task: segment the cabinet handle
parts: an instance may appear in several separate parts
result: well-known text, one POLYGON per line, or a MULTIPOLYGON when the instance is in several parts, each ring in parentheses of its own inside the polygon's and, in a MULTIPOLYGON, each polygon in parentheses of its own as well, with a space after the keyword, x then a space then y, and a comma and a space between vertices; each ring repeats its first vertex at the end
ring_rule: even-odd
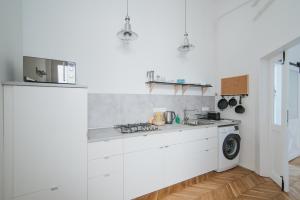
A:
POLYGON ((104 177, 109 177, 111 175, 109 174, 104 174, 104 177))
POLYGON ((207 150, 209 149, 205 150, 207 152, 210 150, 207 150))
POLYGON ((58 188, 60 187, 56 186, 49 189, 52 191, 55 191, 60 189, 58 188))
POLYGON ((170 147, 168 146, 168 145, 164 147, 166 148, 170 147))
POLYGON ((209 140, 209 138, 205 138, 205 140, 209 140))
POLYGON ((106 160, 110 158, 109 156, 105 156, 104 159, 106 159, 106 160))
POLYGON ((161 146, 160 149, 163 149, 165 147, 161 146))

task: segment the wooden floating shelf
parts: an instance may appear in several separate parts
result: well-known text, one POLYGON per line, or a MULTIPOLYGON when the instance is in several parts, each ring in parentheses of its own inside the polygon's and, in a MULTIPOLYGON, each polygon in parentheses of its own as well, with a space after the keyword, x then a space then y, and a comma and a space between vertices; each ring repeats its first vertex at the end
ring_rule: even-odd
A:
POLYGON ((202 96, 205 93, 208 88, 213 87, 212 85, 208 84, 203 85, 203 84, 184 83, 182 83, 166 82, 156 81, 149 81, 145 83, 149 86, 149 91, 151 94, 155 85, 166 85, 173 86, 174 88, 175 93, 176 95, 180 88, 182 91, 182 95, 184 95, 184 94, 187 90, 188 89, 192 87, 196 87, 201 88, 202 92, 202 96))
POLYGON ((250 95, 248 94, 227 94, 225 95, 220 95, 225 97, 226 96, 240 96, 245 97, 250 95))

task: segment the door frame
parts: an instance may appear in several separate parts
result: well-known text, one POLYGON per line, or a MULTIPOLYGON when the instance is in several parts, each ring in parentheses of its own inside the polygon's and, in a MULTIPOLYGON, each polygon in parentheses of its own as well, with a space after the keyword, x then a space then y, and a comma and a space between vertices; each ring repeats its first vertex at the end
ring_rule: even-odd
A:
MULTIPOLYGON (((257 163, 256 171, 259 175, 267 177, 271 177, 271 163, 269 162, 271 153, 270 148, 270 143, 269 138, 270 128, 269 123, 266 123, 266 118, 267 120, 271 118, 269 106, 270 100, 268 93, 270 85, 270 59, 275 56, 284 51, 300 43, 300 37, 297 37, 293 40, 285 42, 287 43, 282 43, 282 46, 274 50, 267 52, 259 57, 257 61, 259 65, 258 74, 258 96, 256 101, 258 105, 256 110, 258 114, 256 119, 257 127, 257 136, 256 140, 258 149, 256 153, 257 159, 256 161, 257 163)), ((288 149, 288 146, 285 147, 288 149)))

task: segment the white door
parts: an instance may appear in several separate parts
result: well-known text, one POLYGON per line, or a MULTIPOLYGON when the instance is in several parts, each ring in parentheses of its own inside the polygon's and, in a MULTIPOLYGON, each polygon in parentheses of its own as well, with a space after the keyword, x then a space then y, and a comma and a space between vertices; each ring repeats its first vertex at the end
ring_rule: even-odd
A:
POLYGON ((288 79, 289 81, 288 67, 286 64, 282 64, 282 60, 279 56, 271 60, 271 70, 272 74, 271 78, 272 82, 271 95, 271 109, 272 113, 270 131, 270 143, 271 141, 270 150, 272 159, 271 160, 271 177, 281 188, 284 181, 284 190, 288 191, 289 184, 288 169, 288 135, 287 131, 288 119, 288 79))
POLYGON ((300 83, 300 79, 299 68, 298 68, 294 66, 290 66, 289 69, 289 109, 288 107, 289 113, 288 134, 289 135, 288 156, 288 160, 290 160, 294 159, 300 155, 300 129, 299 105, 300 83))

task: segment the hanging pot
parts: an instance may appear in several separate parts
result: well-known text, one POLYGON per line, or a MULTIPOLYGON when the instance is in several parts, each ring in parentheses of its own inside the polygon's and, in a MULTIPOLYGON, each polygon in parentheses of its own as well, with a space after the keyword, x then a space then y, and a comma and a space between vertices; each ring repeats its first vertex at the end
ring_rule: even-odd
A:
POLYGON ((222 99, 219 100, 218 104, 218 108, 221 110, 223 110, 227 108, 228 106, 228 102, 223 96, 222 99))
POLYGON ((237 99, 236 101, 235 97, 233 97, 228 101, 229 105, 229 106, 233 107, 237 105, 237 99))
POLYGON ((245 111, 245 109, 243 105, 242 104, 242 96, 240 96, 239 105, 235 107, 235 112, 239 114, 243 114, 245 111))

